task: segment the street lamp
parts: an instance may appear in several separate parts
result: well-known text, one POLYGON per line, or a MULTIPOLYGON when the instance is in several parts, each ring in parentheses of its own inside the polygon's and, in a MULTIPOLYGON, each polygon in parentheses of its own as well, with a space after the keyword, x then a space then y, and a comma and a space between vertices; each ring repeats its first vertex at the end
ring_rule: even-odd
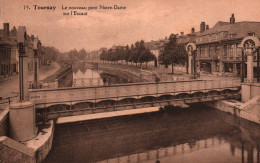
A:
POLYGON ((25 48, 25 44, 27 40, 26 39, 27 36, 26 31, 26 27, 20 27, 18 28, 17 37, 18 46, 19 56, 19 93, 20 101, 26 101, 29 99, 28 86, 28 56, 26 53, 25 48))
POLYGON ((34 38, 33 43, 34 59, 34 83, 36 90, 38 86, 39 76, 39 65, 38 50, 38 38, 34 38))
POLYGON ((189 63, 188 70, 188 74, 190 75, 191 79, 193 74, 193 78, 196 79, 196 49, 197 49, 195 44, 193 43, 188 43, 186 46, 186 50, 188 54, 188 65, 189 63), (193 60, 193 68, 192 65, 192 58, 193 60))

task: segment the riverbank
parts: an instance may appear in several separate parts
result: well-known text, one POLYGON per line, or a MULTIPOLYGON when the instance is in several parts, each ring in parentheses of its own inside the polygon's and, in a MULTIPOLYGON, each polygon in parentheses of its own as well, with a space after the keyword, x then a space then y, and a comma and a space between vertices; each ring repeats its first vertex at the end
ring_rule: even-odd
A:
POLYGON ((230 113, 236 116, 244 119, 255 123, 260 124, 260 96, 257 96, 244 103, 234 100, 226 100, 214 101, 205 103, 206 105, 216 109, 220 110, 224 112, 230 113))
POLYGON ((42 81, 44 87, 47 88, 67 87, 71 87, 73 82, 73 77, 72 66, 61 62, 58 63, 60 67, 57 71, 50 75, 42 81))

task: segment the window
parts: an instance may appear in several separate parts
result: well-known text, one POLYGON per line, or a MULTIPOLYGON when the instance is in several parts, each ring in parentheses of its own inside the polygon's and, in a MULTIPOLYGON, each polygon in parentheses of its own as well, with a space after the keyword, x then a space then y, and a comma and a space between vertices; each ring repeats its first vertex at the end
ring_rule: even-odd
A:
MULTIPOLYGON (((242 49, 241 48, 237 48, 236 49, 236 55, 239 57, 243 56, 242 55, 242 49)), ((237 47, 240 45, 238 44, 237 44, 237 47)))
POLYGON ((234 56, 234 45, 231 45, 230 50, 230 57, 234 56))
POLYGON ((211 46, 209 46, 209 57, 211 57, 213 52, 213 47, 211 46))
POLYGON ((224 45, 224 56, 227 56, 227 45, 224 45))
POLYGON ((215 50, 216 55, 219 55, 220 47, 221 46, 217 46, 216 45, 215 50))
POLYGON ((200 47, 200 53, 201 57, 204 57, 204 48, 202 47, 200 47))

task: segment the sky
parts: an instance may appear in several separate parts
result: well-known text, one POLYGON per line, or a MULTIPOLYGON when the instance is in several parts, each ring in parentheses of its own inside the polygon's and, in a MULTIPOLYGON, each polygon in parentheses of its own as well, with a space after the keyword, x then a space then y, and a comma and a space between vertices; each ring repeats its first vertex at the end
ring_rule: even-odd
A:
POLYGON ((0 30, 4 27, 1 25, 5 22, 10 24, 10 30, 14 26, 26 26, 28 34, 33 34, 38 36, 44 46, 53 46, 63 52, 76 48, 78 50, 84 48, 88 51, 96 50, 105 47, 109 48, 114 45, 122 45, 131 44, 141 40, 147 41, 162 39, 169 36, 172 33, 181 33, 179 32, 190 33, 192 27, 198 32, 200 23, 204 21, 208 24, 210 28, 214 26, 217 21, 228 21, 232 13, 235 13, 236 22, 245 21, 256 21, 260 22, 260 0, 0 0, 0 30), (112 6, 116 5, 121 6, 126 6, 126 10, 86 10, 80 11, 89 13, 85 16, 64 16, 63 14, 67 10, 62 10, 62 6, 78 7, 101 6, 99 5, 112 6), (32 5, 47 6, 56 6, 56 11, 42 10, 34 10, 32 5), (30 10, 25 10, 24 7, 26 5, 30 6, 30 10))

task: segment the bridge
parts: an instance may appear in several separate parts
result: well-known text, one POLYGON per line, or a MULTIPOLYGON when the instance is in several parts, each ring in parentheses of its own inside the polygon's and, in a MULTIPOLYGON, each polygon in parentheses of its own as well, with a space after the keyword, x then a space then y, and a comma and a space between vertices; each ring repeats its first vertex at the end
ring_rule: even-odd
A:
POLYGON ((44 120, 53 119, 61 117, 107 112, 132 109, 151 107, 159 107, 169 105, 182 105, 200 102, 212 101, 226 99, 237 99, 241 97, 239 93, 241 86, 240 80, 192 80, 190 81, 169 82, 149 83, 139 83, 121 84, 109 86, 59 88, 55 89, 40 89, 30 90, 30 101, 34 102, 36 109, 37 118, 44 119, 44 120))

